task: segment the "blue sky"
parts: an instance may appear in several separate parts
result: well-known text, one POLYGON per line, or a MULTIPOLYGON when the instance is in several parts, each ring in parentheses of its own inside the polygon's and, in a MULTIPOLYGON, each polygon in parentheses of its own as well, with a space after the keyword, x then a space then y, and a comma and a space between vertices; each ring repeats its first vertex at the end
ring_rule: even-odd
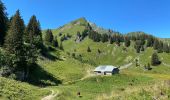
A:
POLYGON ((25 23, 28 23, 30 17, 34 14, 36 15, 39 20, 40 20, 42 29, 52 28, 53 29, 58 27, 78 18, 83 17, 92 22, 96 23, 96 24, 105 28, 108 28, 125 33, 133 31, 143 31, 154 35, 159 37, 166 38, 170 38, 170 0, 2 0, 5 4, 7 8, 7 11, 9 16, 13 15, 17 9, 20 9, 21 13, 22 16, 25 21, 25 23))

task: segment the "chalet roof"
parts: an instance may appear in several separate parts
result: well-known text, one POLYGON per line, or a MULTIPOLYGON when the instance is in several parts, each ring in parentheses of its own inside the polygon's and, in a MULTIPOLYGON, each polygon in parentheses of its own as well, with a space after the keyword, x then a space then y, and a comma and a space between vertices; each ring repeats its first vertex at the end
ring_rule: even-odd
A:
POLYGON ((94 71, 96 72, 100 71, 101 72, 111 72, 115 69, 117 68, 117 67, 110 65, 101 65, 97 67, 96 67, 94 71))

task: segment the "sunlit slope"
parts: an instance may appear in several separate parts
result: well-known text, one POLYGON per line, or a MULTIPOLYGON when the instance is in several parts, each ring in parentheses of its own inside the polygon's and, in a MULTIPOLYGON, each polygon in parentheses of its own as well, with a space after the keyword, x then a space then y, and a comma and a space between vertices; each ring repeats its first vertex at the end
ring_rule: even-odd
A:
POLYGON ((36 100, 34 99, 38 100, 42 98, 44 96, 49 94, 51 92, 48 90, 39 88, 31 85, 27 83, 21 82, 20 82, 13 80, 5 78, 0 77, 0 100, 34 100, 32 99, 36 100))

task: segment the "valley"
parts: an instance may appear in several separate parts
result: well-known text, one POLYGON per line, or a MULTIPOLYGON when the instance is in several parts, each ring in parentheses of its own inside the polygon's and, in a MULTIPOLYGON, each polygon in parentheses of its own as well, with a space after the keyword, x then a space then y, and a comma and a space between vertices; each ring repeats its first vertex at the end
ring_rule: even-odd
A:
POLYGON ((32 16, 27 26, 25 25, 18 9, 16 14, 6 22, 11 25, 5 31, 7 34, 3 42, 0 41, 1 45, 0 50, 0 100, 170 100, 170 44, 170 39, 163 39, 141 31, 131 32, 124 34, 113 30, 100 27, 84 18, 85 17, 77 19, 55 29, 45 29, 41 31, 39 19, 38 21, 35 15, 32 16), (111 65, 119 68, 119 73, 111 75, 96 75, 93 70, 100 65, 111 65))

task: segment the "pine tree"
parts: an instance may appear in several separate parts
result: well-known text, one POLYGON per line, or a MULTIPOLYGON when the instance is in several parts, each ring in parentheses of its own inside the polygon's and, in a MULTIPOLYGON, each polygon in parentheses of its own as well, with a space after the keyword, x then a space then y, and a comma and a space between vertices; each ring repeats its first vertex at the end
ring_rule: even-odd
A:
POLYGON ((152 47, 154 42, 153 36, 149 35, 147 39, 147 47, 152 47))
POLYGON ((147 67, 145 64, 145 69, 150 70, 152 69, 150 65, 150 63, 148 63, 147 67))
POLYGON ((137 53, 140 53, 141 48, 142 44, 141 46, 141 40, 136 40, 135 44, 135 48, 137 53))
POLYGON ((101 52, 99 48, 98 51, 99 55, 101 52))
POLYGON ((89 46, 88 45, 87 52, 91 52, 91 50, 89 46))
POLYGON ((60 48, 59 46, 60 50, 64 50, 62 42, 60 42, 60 48))
POLYGON ((26 28, 25 33, 25 38, 24 38, 26 43, 30 43, 30 44, 35 46, 35 48, 40 50, 41 52, 43 47, 42 34, 39 21, 37 20, 35 15, 33 15, 30 19, 30 20, 26 28))
POLYGON ((33 15, 30 19, 28 24, 25 30, 24 37, 24 42, 26 43, 25 47, 25 51, 27 52, 25 52, 27 59, 27 65, 25 69, 25 78, 27 78, 28 77, 31 70, 32 69, 33 69, 32 67, 36 65, 36 63, 38 56, 40 52, 43 53, 43 46, 42 35, 39 20, 38 22, 35 15, 33 15))
POLYGON ((159 47, 159 43, 158 39, 155 39, 154 42, 153 47, 156 51, 159 47))
POLYGON ((154 67, 155 66, 161 64, 161 61, 160 61, 158 56, 156 52, 152 54, 151 63, 154 67))
POLYGON ((163 42, 161 41, 159 41, 159 48, 157 49, 158 53, 162 53, 163 51, 163 42))
POLYGON ((108 40, 108 35, 106 34, 102 34, 101 37, 101 41, 103 42, 107 42, 108 40))
POLYGON ((169 53, 169 47, 167 43, 164 43, 163 46, 163 51, 167 53, 169 53))
POLYGON ((21 18, 19 10, 18 10, 12 20, 11 23, 8 33, 6 37, 5 44, 6 50, 10 53, 15 53, 18 49, 19 51, 21 47, 22 49, 23 44, 23 40, 24 28, 24 23, 22 18, 21 18))
POLYGON ((11 23, 8 33, 6 37, 5 44, 5 48, 7 52, 7 54, 8 54, 14 57, 16 59, 12 59, 11 64, 12 62, 11 67, 12 68, 17 69, 21 71, 23 71, 26 67, 27 66, 24 48, 23 36, 24 34, 24 22, 20 15, 19 9, 14 16, 11 22, 11 23))
POLYGON ((136 45, 136 53, 140 53, 141 47, 140 45, 136 45))
POLYGON ((90 30, 86 29, 82 32, 82 37, 83 39, 88 35, 89 31, 90 30))
POLYGON ((7 26, 8 20, 7 13, 5 11, 6 9, 3 3, 0 1, 0 45, 1 47, 4 43, 5 37, 7 30, 7 26))
POLYGON ((53 34, 51 30, 49 28, 46 32, 45 38, 45 42, 48 44, 52 44, 53 40, 53 34))
POLYGON ((54 47, 58 47, 58 41, 56 36, 55 38, 52 43, 52 44, 54 47))
POLYGON ((149 62, 147 68, 148 66, 148 70, 152 69, 151 68, 150 64, 149 62))
POLYGON ((112 36, 109 38, 110 45, 111 44, 113 44, 114 40, 112 36))
POLYGON ((130 42, 131 43, 129 38, 127 37, 125 37, 125 46, 128 47, 130 46, 130 42))
POLYGON ((141 40, 141 45, 145 45, 145 39, 141 39, 143 38, 139 39, 141 40))

